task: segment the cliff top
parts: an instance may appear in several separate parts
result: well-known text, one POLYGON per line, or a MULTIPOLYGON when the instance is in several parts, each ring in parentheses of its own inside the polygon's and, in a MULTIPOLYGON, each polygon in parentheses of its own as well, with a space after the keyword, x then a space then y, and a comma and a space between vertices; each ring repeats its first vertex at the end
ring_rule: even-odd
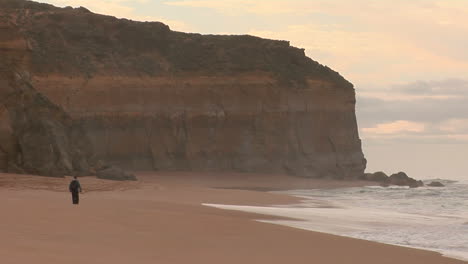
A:
POLYGON ((270 40, 248 35, 205 35, 172 31, 167 25, 159 22, 139 22, 91 13, 87 8, 59 8, 46 4, 23 0, 0 0, 0 31, 13 27, 28 41, 28 48, 31 52, 31 71, 35 74, 43 74, 58 73, 66 75, 85 75, 89 77, 99 73, 126 75, 143 75, 158 76, 168 74, 201 73, 209 75, 218 75, 258 71, 269 73, 279 81, 287 83, 292 86, 302 86, 308 78, 328 81, 335 83, 337 87, 352 88, 352 84, 336 72, 305 56, 304 50, 290 46, 289 41, 270 40))

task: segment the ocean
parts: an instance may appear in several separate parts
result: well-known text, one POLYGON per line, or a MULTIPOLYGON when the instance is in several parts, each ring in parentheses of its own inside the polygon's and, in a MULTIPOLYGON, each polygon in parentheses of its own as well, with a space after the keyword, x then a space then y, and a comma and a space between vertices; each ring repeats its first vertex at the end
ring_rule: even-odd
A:
POLYGON ((308 190, 294 190, 279 192, 299 197, 304 200, 299 204, 267 207, 207 204, 219 208, 244 211, 293 218, 299 220, 259 220, 259 221, 277 224, 303 229, 391 244, 415 248, 425 249, 439 252, 448 257, 468 260, 468 181, 439 180, 446 187, 423 187, 412 189, 405 187, 392 186, 387 188, 378 186, 321 190, 316 189, 308 190))

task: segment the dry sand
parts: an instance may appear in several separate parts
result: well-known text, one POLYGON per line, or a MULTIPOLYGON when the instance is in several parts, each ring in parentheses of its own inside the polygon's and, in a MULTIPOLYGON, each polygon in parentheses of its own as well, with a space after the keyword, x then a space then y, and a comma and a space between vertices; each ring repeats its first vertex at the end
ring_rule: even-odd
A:
POLYGON ((437 253, 388 245, 296 229, 253 221, 255 219, 266 219, 270 217, 205 207, 201 203, 245 204, 273 204, 298 202, 296 198, 283 195, 252 191, 256 189, 327 188, 367 184, 362 182, 353 183, 302 179, 279 175, 195 173, 139 173, 139 182, 115 182, 86 177, 80 180, 85 191, 81 196, 81 204, 73 206, 67 188, 70 178, 60 179, 8 174, 0 174, 0 264, 24 264, 28 263, 45 264, 81 263, 90 264, 124 264, 229 263, 303 263, 334 264, 349 263, 372 264, 453 264, 466 262, 442 257, 437 253))

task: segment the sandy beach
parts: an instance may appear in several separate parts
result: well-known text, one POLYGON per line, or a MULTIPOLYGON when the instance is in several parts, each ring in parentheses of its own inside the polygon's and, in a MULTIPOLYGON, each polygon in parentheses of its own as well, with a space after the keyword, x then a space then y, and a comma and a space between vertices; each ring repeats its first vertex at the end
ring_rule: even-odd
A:
POLYGON ((139 182, 121 182, 105 181, 90 177, 79 178, 84 189, 79 206, 73 206, 67 188, 70 178, 50 178, 24 175, 0 174, 0 209, 1 213, 0 230, 0 251, 1 263, 10 264, 39 263, 55 264, 62 263, 114 264, 127 263, 272 263, 315 263, 328 264, 351 263, 447 264, 468 263, 463 261, 443 257, 439 253, 376 243, 253 221, 272 217, 206 207, 202 203, 253 205, 286 204, 298 202, 297 198, 279 194, 266 193, 258 190, 276 190, 300 188, 330 188, 365 185, 369 183, 303 179, 281 175, 196 173, 162 173, 142 172, 137 174, 139 182))

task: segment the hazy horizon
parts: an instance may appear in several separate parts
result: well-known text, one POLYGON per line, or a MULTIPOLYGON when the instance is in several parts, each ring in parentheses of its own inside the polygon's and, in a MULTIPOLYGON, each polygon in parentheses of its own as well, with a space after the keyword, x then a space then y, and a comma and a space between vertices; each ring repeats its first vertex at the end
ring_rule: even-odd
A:
POLYGON ((59 6, 83 6, 94 12, 143 21, 160 21, 169 25, 173 30, 209 34, 249 34, 266 38, 288 40, 293 46, 304 48, 307 56, 337 71, 355 85, 357 101, 356 113, 364 153, 368 161, 367 172, 383 171, 389 174, 404 170, 409 176, 422 179, 437 178, 468 179, 468 162, 463 162, 468 153, 468 53, 466 49, 468 45, 468 1, 458 0, 416 0, 412 1, 398 0, 393 1, 359 0, 355 1, 335 0, 322 1, 306 0, 109 0, 98 1, 83 0, 39 0, 59 6))

